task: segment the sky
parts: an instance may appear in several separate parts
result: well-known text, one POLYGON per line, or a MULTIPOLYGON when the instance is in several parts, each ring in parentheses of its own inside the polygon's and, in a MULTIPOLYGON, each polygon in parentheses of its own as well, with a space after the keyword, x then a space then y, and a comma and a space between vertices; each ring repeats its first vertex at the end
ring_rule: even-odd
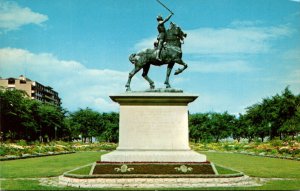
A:
MULTIPOLYGON (((169 12, 155 0, 53 0, 49 1, 33 0, 20 0, 14 1, 0 0, 0 77, 5 78, 23 75, 32 80, 54 88, 62 99, 62 106, 71 112, 87 107, 100 112, 118 111, 118 105, 111 100, 108 96, 125 92, 125 86, 129 72, 134 68, 128 59, 129 55, 151 47, 157 35, 156 22, 156 15, 168 16, 169 12)), ((182 48, 184 61, 188 64, 188 68, 178 76, 173 75, 175 70, 181 66, 175 64, 170 80, 173 88, 181 89, 186 93, 198 94, 199 98, 188 106, 191 113, 206 112, 223 112, 227 111, 232 114, 245 113, 247 107, 259 102, 264 98, 270 97, 281 93, 287 86, 295 94, 299 94, 300 90, 300 0, 161 0, 174 12, 174 16, 169 20, 180 26, 187 36, 182 48)), ((150 67, 149 77, 153 79, 157 88, 163 88, 166 70, 166 65, 160 67, 154 66, 150 67)), ((133 91, 142 91, 148 89, 149 85, 141 76, 140 71, 132 80, 131 87, 133 91)), ((169 22, 164 25, 169 27, 169 22)))

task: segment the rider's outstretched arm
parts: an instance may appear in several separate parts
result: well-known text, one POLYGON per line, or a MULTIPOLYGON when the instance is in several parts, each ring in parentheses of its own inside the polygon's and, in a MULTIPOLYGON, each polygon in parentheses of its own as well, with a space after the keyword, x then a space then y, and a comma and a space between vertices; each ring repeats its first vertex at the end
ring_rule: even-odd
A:
POLYGON ((164 21, 163 20, 161 24, 163 24, 169 20, 172 16, 174 14, 170 14, 164 21))

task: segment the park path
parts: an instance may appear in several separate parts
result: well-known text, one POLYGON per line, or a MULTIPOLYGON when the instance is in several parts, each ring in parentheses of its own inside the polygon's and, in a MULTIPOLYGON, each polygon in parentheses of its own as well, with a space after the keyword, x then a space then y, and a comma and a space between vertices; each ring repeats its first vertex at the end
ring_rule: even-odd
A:
POLYGON ((154 180, 147 179, 137 182, 136 179, 133 179, 132 182, 127 180, 125 183, 121 182, 120 179, 115 179, 115 182, 107 183, 110 181, 99 182, 95 184, 91 183, 90 181, 90 185, 88 179, 87 182, 69 183, 61 181, 62 176, 55 177, 51 177, 29 178, 0 178, 0 181, 11 180, 17 181, 20 180, 34 180, 38 181, 41 186, 64 187, 68 186, 77 187, 112 188, 130 188, 132 184, 132 188, 173 188, 188 187, 192 188, 201 187, 246 187, 261 186, 266 183, 270 181, 291 180, 298 180, 295 178, 268 178, 252 177, 246 176, 239 181, 231 180, 225 178, 219 181, 213 182, 210 178, 206 178, 206 181, 198 182, 190 182, 187 184, 181 183, 175 180, 170 181, 158 179, 154 180))

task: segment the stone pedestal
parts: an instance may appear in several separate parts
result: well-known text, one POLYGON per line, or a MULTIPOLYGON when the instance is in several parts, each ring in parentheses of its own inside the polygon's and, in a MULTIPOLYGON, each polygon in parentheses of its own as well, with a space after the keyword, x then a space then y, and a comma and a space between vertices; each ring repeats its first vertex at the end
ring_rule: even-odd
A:
POLYGON ((131 92, 118 95, 110 96, 112 100, 120 104, 119 141, 119 146, 115 151, 101 156, 101 161, 104 162, 206 162, 206 156, 191 150, 189 146, 188 125, 188 104, 194 101, 198 96, 182 93, 143 92, 131 92))

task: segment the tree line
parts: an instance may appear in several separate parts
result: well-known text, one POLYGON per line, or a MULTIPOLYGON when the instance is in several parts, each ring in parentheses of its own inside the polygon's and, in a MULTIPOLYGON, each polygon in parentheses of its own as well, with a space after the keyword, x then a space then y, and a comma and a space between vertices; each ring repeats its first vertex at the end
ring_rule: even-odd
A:
MULTIPOLYGON (((95 137, 98 141, 113 142, 118 142, 119 126, 119 114, 114 112, 108 113, 101 113, 94 111, 90 108, 80 109, 74 112, 69 112, 61 107, 56 106, 29 99, 24 92, 17 90, 8 91, 0 90, 0 109, 1 141, 14 141, 22 139, 28 141, 47 141, 58 140, 71 141, 76 139, 80 139, 85 142, 90 141, 95 137)), ((289 138, 293 139, 299 135, 300 131, 300 95, 294 95, 287 87, 282 93, 271 97, 265 98, 260 102, 253 105, 247 108, 245 114, 233 115, 227 112, 221 113, 212 112, 189 114, 189 131, 191 140, 197 142, 216 142, 229 137, 239 141, 244 138, 250 141, 257 139, 263 141, 267 138, 271 140, 278 137, 279 139, 289 138)))
POLYGON ((43 142, 47 142, 55 140, 59 140, 70 141, 80 139, 85 142, 88 141, 92 141, 92 137, 96 137, 99 141, 114 142, 118 142, 118 125, 119 117, 118 113, 99 113, 88 108, 79 110, 74 112, 69 112, 61 107, 30 99, 23 90, 0 90, 0 126, 1 133, 0 135, 1 141, 10 141, 25 140, 29 142, 38 141, 43 142))
POLYGON ((293 139, 300 134, 300 95, 294 95, 287 86, 282 93, 271 97, 265 98, 260 102, 246 108, 245 114, 239 114, 239 116, 232 115, 226 112, 222 113, 216 113, 212 112, 208 113, 199 113, 190 115, 189 121, 190 133, 190 138, 197 142, 217 142, 221 139, 229 138, 230 137, 238 141, 239 141, 243 138, 251 141, 255 139, 259 139, 263 142, 267 137, 270 141, 275 138, 284 139, 286 138, 293 139))

